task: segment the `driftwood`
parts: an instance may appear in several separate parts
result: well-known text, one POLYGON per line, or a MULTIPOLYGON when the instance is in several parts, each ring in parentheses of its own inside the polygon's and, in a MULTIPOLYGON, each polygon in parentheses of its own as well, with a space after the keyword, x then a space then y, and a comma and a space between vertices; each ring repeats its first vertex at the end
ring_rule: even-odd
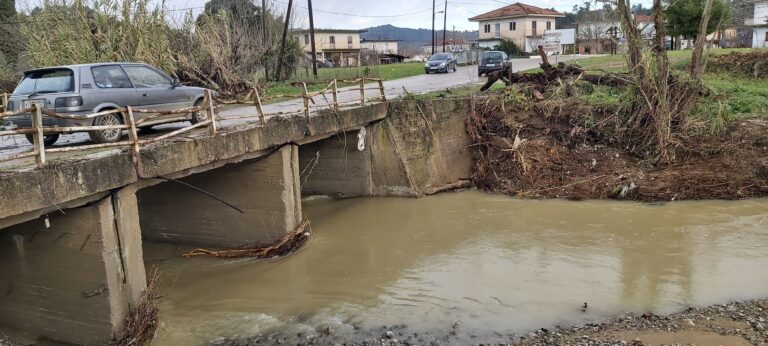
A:
POLYGON ((597 75, 591 75, 577 65, 567 65, 561 62, 556 67, 550 64, 542 46, 539 46, 539 54, 542 60, 540 66, 544 73, 534 73, 512 72, 509 67, 488 74, 488 78, 485 84, 481 87, 480 91, 486 91, 495 83, 500 80, 508 86, 512 84, 528 83, 538 85, 545 87, 558 80, 570 80, 578 78, 596 85, 607 85, 619 87, 627 85, 628 79, 620 75, 613 74, 597 75))
POLYGON ((305 240, 309 237, 310 227, 310 222, 305 219, 295 229, 288 233, 273 244, 265 247, 246 249, 221 250, 195 249, 183 255, 185 257, 189 257, 203 255, 208 255, 221 258, 241 258, 245 257, 258 258, 268 258, 285 255, 292 252, 302 245, 305 240))

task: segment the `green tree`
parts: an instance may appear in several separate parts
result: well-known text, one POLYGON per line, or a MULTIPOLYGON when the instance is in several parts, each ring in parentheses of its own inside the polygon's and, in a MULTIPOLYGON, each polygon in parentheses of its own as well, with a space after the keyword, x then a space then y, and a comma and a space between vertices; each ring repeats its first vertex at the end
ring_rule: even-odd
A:
MULTIPOLYGON (((666 12, 668 20, 668 31, 671 36, 681 36, 685 38, 696 38, 700 21, 702 16, 706 0, 680 0, 674 2, 667 8, 666 12)), ((727 4, 722 0, 714 0, 712 7, 712 14, 706 30, 707 34, 714 32, 721 23, 728 24, 730 19, 731 13, 727 4)))
POLYGON ((14 22, 18 21, 15 5, 15 0, 0 0, 0 54, 6 62, 14 63, 16 60, 23 42, 18 32, 17 28, 18 24, 14 22))
POLYGON ((506 53, 510 56, 527 56, 527 54, 515 44, 512 40, 504 38, 500 38, 500 43, 494 47, 494 50, 502 51, 506 53))

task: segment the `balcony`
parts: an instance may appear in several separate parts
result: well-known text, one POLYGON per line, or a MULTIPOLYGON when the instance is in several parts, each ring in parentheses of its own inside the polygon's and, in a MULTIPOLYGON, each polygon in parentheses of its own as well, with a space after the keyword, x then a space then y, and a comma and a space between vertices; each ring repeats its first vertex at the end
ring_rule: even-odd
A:
POLYGON ((323 50, 360 50, 360 46, 355 44, 349 43, 322 43, 319 47, 323 50))
POLYGON ((768 26, 768 18, 765 18, 761 20, 759 19, 749 18, 751 19, 746 19, 744 23, 747 26, 768 26))

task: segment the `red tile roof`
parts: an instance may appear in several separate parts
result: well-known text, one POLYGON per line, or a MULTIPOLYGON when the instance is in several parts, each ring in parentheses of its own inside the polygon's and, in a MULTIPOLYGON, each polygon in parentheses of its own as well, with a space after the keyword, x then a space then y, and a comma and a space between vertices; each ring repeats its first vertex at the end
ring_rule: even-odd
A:
POLYGON ((521 3, 518 2, 492 11, 469 18, 470 21, 476 21, 500 18, 504 18, 524 16, 537 15, 551 16, 564 17, 564 15, 556 11, 548 9, 541 8, 534 6, 521 3))
POLYGON ((652 17, 648 15, 635 15, 635 21, 639 23, 642 22, 650 22, 652 21, 652 17))

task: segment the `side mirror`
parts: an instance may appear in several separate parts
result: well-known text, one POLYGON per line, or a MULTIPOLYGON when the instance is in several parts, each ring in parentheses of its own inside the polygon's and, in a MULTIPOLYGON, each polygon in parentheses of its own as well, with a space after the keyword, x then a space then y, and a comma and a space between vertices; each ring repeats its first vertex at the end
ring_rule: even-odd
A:
POLYGON ((171 84, 172 88, 175 88, 179 86, 180 85, 180 81, 177 79, 175 78, 173 79, 171 84))

